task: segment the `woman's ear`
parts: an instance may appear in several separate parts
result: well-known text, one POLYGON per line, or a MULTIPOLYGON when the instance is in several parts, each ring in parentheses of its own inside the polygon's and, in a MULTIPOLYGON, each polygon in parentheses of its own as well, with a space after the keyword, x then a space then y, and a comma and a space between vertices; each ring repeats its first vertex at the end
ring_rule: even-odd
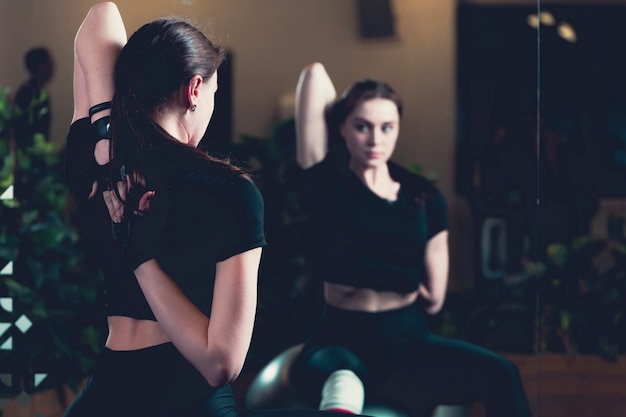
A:
POLYGON ((190 81, 188 85, 187 93, 188 107, 195 110, 200 93, 200 87, 202 84, 203 80, 202 76, 198 75, 194 75, 190 81))
POLYGON ((346 137, 346 124, 347 124, 345 120, 339 125, 339 129, 338 130, 339 134, 342 139, 346 137))

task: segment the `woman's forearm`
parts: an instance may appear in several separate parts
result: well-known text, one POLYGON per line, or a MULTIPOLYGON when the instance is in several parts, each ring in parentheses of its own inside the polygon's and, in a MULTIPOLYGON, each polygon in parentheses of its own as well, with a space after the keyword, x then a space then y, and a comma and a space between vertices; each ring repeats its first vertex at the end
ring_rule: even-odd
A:
POLYGON ((212 361, 208 357, 208 338, 209 318, 190 302, 178 286, 161 268, 155 259, 151 259, 138 267, 135 271, 135 275, 142 290, 157 320, 178 349, 203 375, 212 386, 215 381, 215 376, 211 371, 216 367, 210 365, 212 361))
POLYGON ((251 340, 256 308, 256 285, 261 249, 257 248, 235 256, 218 264, 214 292, 214 296, 210 319, 187 298, 180 288, 161 268, 155 258, 145 262, 135 269, 135 276, 157 320, 177 348, 198 370, 212 386, 221 386, 231 382, 238 376, 243 366, 251 340))
POLYGON ((429 240, 426 246, 425 260, 426 278, 419 286, 419 296, 425 306, 425 309, 428 314, 435 314, 440 311, 444 303, 447 289, 449 268, 448 231, 442 231, 429 240))

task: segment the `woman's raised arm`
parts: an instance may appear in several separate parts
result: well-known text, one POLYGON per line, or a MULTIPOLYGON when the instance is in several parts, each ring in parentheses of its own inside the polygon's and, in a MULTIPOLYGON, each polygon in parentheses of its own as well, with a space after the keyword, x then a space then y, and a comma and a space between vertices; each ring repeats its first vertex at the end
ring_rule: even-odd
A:
MULTIPOLYGON (((86 142, 96 140, 93 154, 102 174, 98 177, 106 177, 106 165, 109 160, 109 136, 107 130, 108 119, 104 119, 111 113, 109 105, 114 93, 114 67, 118 56, 127 41, 127 35, 121 15, 115 3, 111 2, 102 2, 91 7, 78 30, 74 40, 74 69, 73 84, 74 106, 72 123, 80 119, 89 117, 93 132, 96 137, 85 137, 86 142), (100 129, 95 128, 102 125, 100 129)), ((122 219, 123 207, 112 191, 100 190, 103 195, 112 220, 119 223, 122 219)), ((97 183, 95 180, 88 198, 92 198, 97 191, 97 183)), ((72 171, 71 176, 80 175, 72 171)), ((86 171, 78 167, 78 171, 86 171)))
POLYGON ((336 90, 324 66, 320 63, 316 62, 305 67, 300 74, 296 90, 296 100, 295 115, 297 144, 297 160, 302 169, 309 168, 323 160, 328 150, 328 134, 325 116, 325 111, 334 101, 336 97, 336 90))
POLYGON ((78 30, 74 40, 75 56, 74 89, 75 104, 73 121, 88 116, 89 108, 97 104, 111 101, 114 91, 114 84, 113 73, 116 60, 127 39, 127 35, 122 18, 116 5, 112 2, 105 2, 94 5, 89 11, 78 30))

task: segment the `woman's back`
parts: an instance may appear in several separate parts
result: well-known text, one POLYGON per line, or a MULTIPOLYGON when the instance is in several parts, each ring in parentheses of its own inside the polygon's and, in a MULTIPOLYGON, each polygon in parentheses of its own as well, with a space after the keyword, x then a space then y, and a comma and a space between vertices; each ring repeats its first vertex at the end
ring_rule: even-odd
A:
POLYGON ((177 284, 189 299, 206 315, 210 316, 211 311, 216 270, 216 264, 244 251, 265 245, 263 226, 264 209, 262 196, 256 186, 249 180, 239 174, 212 169, 207 166, 204 170, 187 170, 180 173, 177 179, 166 192, 170 214, 163 225, 163 247, 157 259, 161 267, 177 284))

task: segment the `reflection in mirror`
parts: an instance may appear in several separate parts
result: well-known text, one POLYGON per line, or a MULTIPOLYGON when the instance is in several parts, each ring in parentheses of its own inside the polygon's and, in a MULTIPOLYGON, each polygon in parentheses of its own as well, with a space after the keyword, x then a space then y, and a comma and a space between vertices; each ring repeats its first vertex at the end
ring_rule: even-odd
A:
MULTIPOLYGON (((312 279, 315 267, 306 256, 311 230, 306 227, 293 169, 293 93, 300 68, 314 60, 325 62, 339 90, 358 78, 373 75, 389 81, 404 98, 405 114, 395 161, 435 178, 447 200, 450 218, 451 271, 449 297, 443 312, 429 319, 433 330, 452 338, 464 339, 500 352, 516 361, 524 375, 533 346, 531 302, 523 302, 531 293, 520 271, 520 257, 532 254, 537 237, 528 225, 534 221, 519 214, 528 199, 522 187, 511 190, 497 171, 506 167, 507 148, 498 146, 501 140, 528 134, 527 113, 532 113, 536 34, 526 23, 531 8, 478 7, 478 2, 390 0, 393 24, 390 36, 364 36, 362 6, 369 2, 254 0, 238 3, 223 0, 214 2, 154 0, 148 12, 142 2, 123 0, 117 2, 127 19, 129 33, 151 17, 171 13, 188 15, 220 38, 233 55, 221 78, 219 94, 226 94, 219 110, 232 106, 232 117, 224 131, 231 132, 233 155, 260 164, 259 184, 266 199, 268 246, 262 265, 257 325, 246 369, 234 387, 240 401, 254 374, 281 350, 304 340, 317 319, 321 306, 321 286, 312 279), (511 220, 505 216, 507 207, 515 207, 516 217, 511 220), (458 83, 459 115, 456 111, 455 79, 458 83), (496 193, 501 200, 490 207, 496 193), (458 121, 458 144, 454 139, 458 121)), ((38 298, 2 285, 0 289, 0 322, 12 324, 0 336, 1 347, 44 358, 44 362, 15 372, 0 372, 0 407, 5 407, 5 417, 16 415, 24 407, 33 406, 32 398, 65 396, 65 405, 76 391, 63 389, 70 376, 84 378, 104 337, 96 308, 77 318, 79 324, 35 314, 51 292, 40 290, 38 298), (50 333, 46 320, 56 320, 65 333, 60 337, 50 333), (68 358, 87 351, 85 358, 70 364, 68 358), (42 349, 42 333, 51 347, 42 349)), ((47 1, 0 2, 0 17, 5 36, 0 37, 0 50, 16 58, 31 44, 49 43, 59 66, 50 86, 54 109, 53 142, 63 143, 71 109, 71 39, 89 3, 72 0, 47 1)), ((100 305, 91 292, 73 285, 69 294, 60 290, 67 309, 69 299, 84 306, 100 305)), ((0 73, 12 87, 22 76, 19 59, 7 59, 0 73)), ((86 269, 80 271, 86 289, 98 275, 86 269)), ((60 407, 36 411, 48 417, 59 412, 60 407)), ((56 283, 52 279, 31 285, 39 289, 56 283)), ((532 154, 522 142, 520 153, 532 154)), ((527 169, 527 159, 522 159, 520 170, 527 169)), ((534 385, 525 378, 526 390, 534 385)))
POLYGON ((626 129, 624 123, 626 112, 626 58, 623 53, 623 41, 626 36, 626 1, 548 1, 544 0, 536 24, 541 30, 541 53, 540 186, 538 290, 539 294, 539 404, 542 416, 586 415, 621 416, 626 406, 626 236, 626 129))

